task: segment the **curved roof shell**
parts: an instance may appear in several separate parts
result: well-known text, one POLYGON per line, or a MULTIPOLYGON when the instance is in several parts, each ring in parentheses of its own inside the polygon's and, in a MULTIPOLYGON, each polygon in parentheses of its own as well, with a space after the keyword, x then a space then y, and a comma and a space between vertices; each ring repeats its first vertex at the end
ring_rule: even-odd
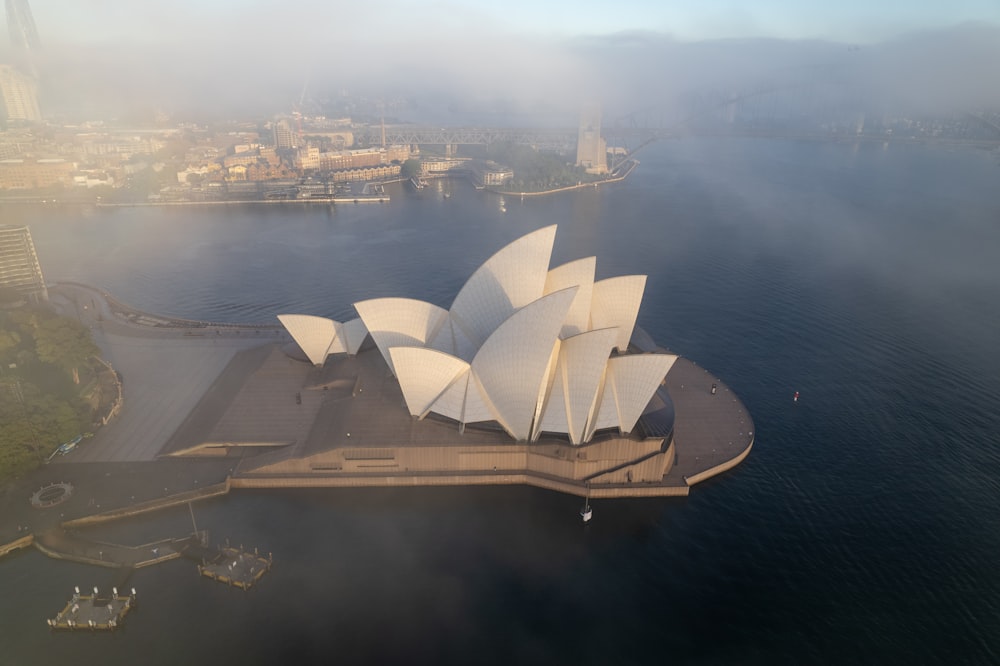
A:
POLYGON ((420 300, 404 298, 380 298, 357 302, 354 306, 369 333, 380 350, 390 369, 395 374, 394 366, 389 350, 394 347, 425 346, 448 316, 448 312, 442 308, 420 300))
MULTIPOLYGON (((458 293, 449 311, 451 318, 473 346, 475 352, 495 330, 516 311, 541 297, 543 292, 557 226, 552 225, 526 235, 514 241, 493 255, 473 274, 458 293)), ((460 346, 457 350, 460 354, 469 352, 460 346)))
POLYGON ((389 349, 406 403, 411 415, 423 418, 433 405, 451 386, 461 376, 467 373, 470 367, 468 363, 456 357, 436 350, 419 347, 400 347, 389 349))
POLYGON ((524 440, 530 438, 532 421, 538 399, 538 387, 545 377, 551 355, 565 316, 576 293, 576 287, 571 287, 538 299, 510 316, 484 343, 472 363, 472 367, 494 410, 494 417, 515 439, 524 440))
POLYGON ((311 315, 285 314, 277 316, 279 320, 309 359, 315 365, 322 365, 325 361, 329 350, 337 334, 336 322, 330 319, 311 315))
POLYGON ((322 366, 330 354, 338 353, 357 354, 368 332, 360 317, 342 324, 332 319, 309 315, 286 314, 277 316, 295 341, 314 365, 322 366))
POLYGON ((554 382, 541 419, 536 429, 535 438, 543 431, 567 433, 572 443, 577 444, 584 442, 587 425, 591 421, 596 410, 608 360, 617 336, 617 328, 608 328, 582 333, 562 341, 554 382))
POLYGON ((568 287, 577 286, 578 290, 564 321, 560 337, 564 338, 591 330, 589 324, 596 265, 596 257, 588 257, 573 261, 552 269, 547 273, 544 288, 544 293, 549 294, 568 287))
POLYGON ((321 366, 330 352, 356 353, 369 333, 400 385, 409 413, 420 419, 433 412, 464 424, 495 420, 517 441, 536 440, 543 432, 564 433, 574 445, 588 442, 597 430, 614 427, 630 433, 675 359, 671 354, 627 354, 645 285, 645 275, 615 277, 595 282, 596 257, 585 257, 548 270, 556 231, 554 224, 523 236, 493 255, 464 283, 449 311, 418 299, 380 298, 355 303, 360 318, 344 323, 307 315, 278 316, 312 362, 321 366))
POLYGON ((615 277, 595 282, 593 286, 593 298, 591 308, 591 329, 617 327, 619 332, 615 347, 620 351, 626 351, 632 335, 645 287, 646 275, 632 275, 615 277))

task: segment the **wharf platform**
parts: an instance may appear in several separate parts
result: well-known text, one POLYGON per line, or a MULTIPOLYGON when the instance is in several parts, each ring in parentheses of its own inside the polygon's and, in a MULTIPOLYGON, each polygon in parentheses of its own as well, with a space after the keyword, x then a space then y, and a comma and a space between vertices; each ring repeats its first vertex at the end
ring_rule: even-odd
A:
POLYGON ((262 578, 270 569, 274 561, 270 553, 266 558, 255 552, 251 553, 239 548, 234 548, 226 546, 214 552, 211 561, 205 561, 198 566, 199 574, 222 583, 248 590, 262 578))
POLYGON ((110 568, 137 569, 179 558, 191 542, 200 542, 203 537, 197 535, 175 538, 168 538, 137 546, 130 546, 86 539, 75 532, 61 527, 56 527, 34 535, 33 545, 42 553, 52 558, 110 568))
POLYGON ((82 595, 77 587, 72 597, 63 609, 55 617, 47 620, 49 627, 54 630, 66 630, 105 631, 114 630, 121 627, 126 615, 136 606, 136 594, 134 587, 128 595, 119 594, 117 588, 113 588, 111 595, 101 596, 96 586, 91 595, 82 595))

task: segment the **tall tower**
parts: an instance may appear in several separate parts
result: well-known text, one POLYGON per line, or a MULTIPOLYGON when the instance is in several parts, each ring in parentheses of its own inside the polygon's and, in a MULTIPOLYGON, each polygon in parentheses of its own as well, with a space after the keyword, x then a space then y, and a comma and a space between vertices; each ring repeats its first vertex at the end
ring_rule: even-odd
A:
POLYGON ((35 79, 11 65, 0 65, 0 119, 8 121, 35 123, 42 120, 37 98, 37 85, 35 79))
POLYGON ((602 174, 607 172, 607 150, 605 141, 601 136, 601 111, 599 106, 595 104, 584 106, 581 116, 578 136, 577 157, 576 165, 584 167, 588 173, 602 174))
POLYGON ((27 0, 6 0, 6 17, 11 44, 15 50, 29 53, 40 49, 40 43, 36 27, 27 0))
POLYGON ((35 24, 27 0, 5 0, 7 25, 11 44, 16 57, 16 66, 5 65, 0 67, 0 120, 28 122, 40 122, 41 118, 37 95, 37 81, 38 77, 34 56, 41 46, 35 24))
POLYGON ((275 148, 297 148, 299 144, 298 138, 299 134, 295 132, 287 118, 281 118, 273 123, 272 128, 275 148))
POLYGON ((0 225, 0 287, 12 288, 33 301, 48 300, 47 290, 28 226, 0 225))

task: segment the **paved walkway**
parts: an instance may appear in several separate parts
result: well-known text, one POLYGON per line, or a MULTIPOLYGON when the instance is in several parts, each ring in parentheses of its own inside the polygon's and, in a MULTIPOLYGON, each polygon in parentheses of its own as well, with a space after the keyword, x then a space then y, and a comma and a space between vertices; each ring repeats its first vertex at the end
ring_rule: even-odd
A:
POLYGON ((51 557, 111 568, 139 568, 180 557, 182 549, 192 540, 190 536, 161 540, 153 543, 136 546, 131 546, 93 541, 59 528, 54 528, 35 534, 35 547, 51 557))
POLYGON ((51 302, 67 316, 77 316, 90 328, 103 356, 122 377, 124 399, 122 409, 116 418, 66 456, 57 456, 52 463, 153 461, 171 437, 237 352, 275 339, 273 333, 231 330, 216 335, 213 329, 153 327, 134 324, 115 316, 98 292, 77 286, 62 285, 51 290, 51 302))

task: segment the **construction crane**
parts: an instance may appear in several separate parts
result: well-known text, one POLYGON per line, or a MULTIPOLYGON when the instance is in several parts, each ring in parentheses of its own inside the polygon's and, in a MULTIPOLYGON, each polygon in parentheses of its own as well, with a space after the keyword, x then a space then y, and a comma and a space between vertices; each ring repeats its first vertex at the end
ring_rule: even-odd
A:
POLYGON ((296 140, 297 146, 303 145, 302 120, 302 107, 307 93, 309 82, 309 77, 307 76, 305 80, 297 103, 293 107, 292 115, 296 122, 297 139, 296 140))

